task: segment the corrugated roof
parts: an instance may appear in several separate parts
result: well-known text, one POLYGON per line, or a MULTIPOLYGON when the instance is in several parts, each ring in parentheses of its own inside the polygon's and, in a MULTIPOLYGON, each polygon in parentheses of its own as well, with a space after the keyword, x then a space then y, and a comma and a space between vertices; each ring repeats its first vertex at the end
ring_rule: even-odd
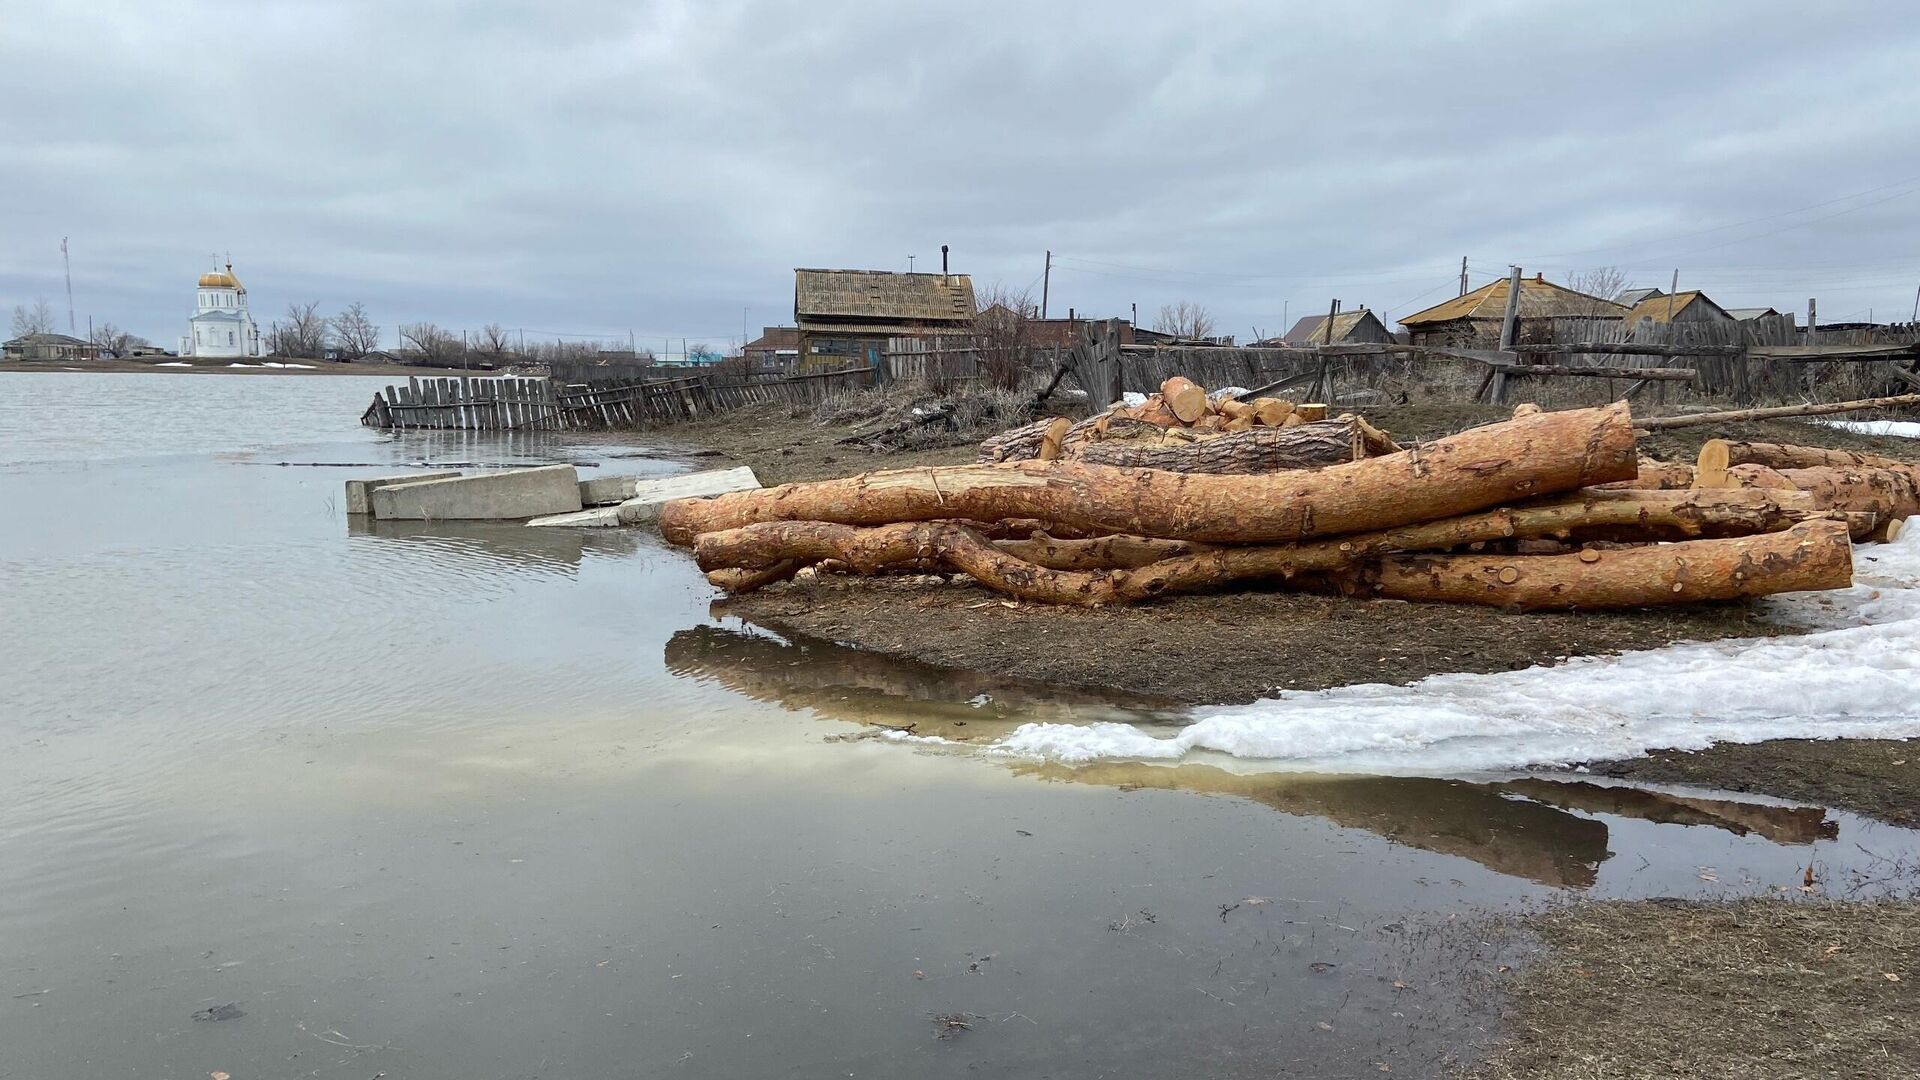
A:
POLYGON ((970 276, 962 274, 930 274, 853 270, 802 269, 795 270, 795 301, 796 319, 803 322, 810 318, 869 318, 899 321, 970 322, 975 314, 975 299, 970 276))
MULTIPOLYGON (((1518 313, 1520 318, 1543 318, 1560 316, 1625 317, 1629 308, 1536 278, 1523 278, 1518 313)), ((1504 317, 1509 281, 1501 279, 1473 291, 1399 320, 1402 326, 1417 326, 1471 318, 1497 320, 1504 317)))
POLYGON ((1623 291, 1617 296, 1613 298, 1613 302, 1630 308, 1649 298, 1664 295, 1662 291, 1656 288, 1637 288, 1623 291))
MULTIPOLYGON (((1281 338, 1286 345, 1328 344, 1326 329, 1327 315, 1307 316, 1299 321, 1281 338)), ((1339 313, 1334 319, 1332 343, 1341 343, 1372 313, 1367 309, 1361 308, 1353 311, 1339 313)))
POLYGON ((1728 315, 1732 318, 1739 321, 1745 321, 1768 316, 1777 316, 1781 313, 1770 307, 1751 307, 1743 308, 1726 309, 1728 315))
POLYGON ((1646 318, 1657 324, 1667 322, 1670 316, 1677 317, 1692 304, 1700 302, 1723 314, 1727 313, 1698 289, 1674 293, 1671 297, 1665 295, 1647 298, 1635 306, 1625 318, 1630 325, 1646 318))

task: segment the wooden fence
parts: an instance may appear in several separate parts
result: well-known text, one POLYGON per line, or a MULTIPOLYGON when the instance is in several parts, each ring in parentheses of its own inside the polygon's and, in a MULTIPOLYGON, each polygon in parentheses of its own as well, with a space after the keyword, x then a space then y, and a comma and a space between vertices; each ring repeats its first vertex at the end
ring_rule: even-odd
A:
POLYGON ((362 424, 385 429, 506 430, 576 430, 651 427, 698 418, 762 402, 813 404, 845 389, 872 385, 876 375, 866 365, 826 371, 771 375, 711 370, 692 375, 597 380, 585 383, 565 383, 546 378, 411 377, 405 385, 392 385, 376 396, 361 417, 362 424))

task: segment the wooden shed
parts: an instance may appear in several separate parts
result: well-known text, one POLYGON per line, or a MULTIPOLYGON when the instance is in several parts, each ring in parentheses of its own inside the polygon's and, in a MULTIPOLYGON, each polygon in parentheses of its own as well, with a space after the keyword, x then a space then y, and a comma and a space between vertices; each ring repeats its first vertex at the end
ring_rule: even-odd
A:
POLYGON ((795 270, 795 320, 798 333, 798 356, 800 367, 839 366, 855 361, 878 365, 890 337, 934 337, 946 334, 964 334, 970 331, 976 314, 973 286, 968 275, 804 268, 795 270))
POLYGON ((1275 344, 1289 346, 1368 343, 1393 343, 1394 337, 1374 312, 1362 307, 1350 312, 1344 312, 1334 315, 1331 334, 1327 328, 1328 316, 1318 315, 1302 318, 1275 344))
POLYGON ((1660 325, 1671 323, 1731 323, 1735 321, 1728 311, 1697 290, 1645 297, 1631 309, 1625 319, 1629 331, 1644 322, 1660 325))

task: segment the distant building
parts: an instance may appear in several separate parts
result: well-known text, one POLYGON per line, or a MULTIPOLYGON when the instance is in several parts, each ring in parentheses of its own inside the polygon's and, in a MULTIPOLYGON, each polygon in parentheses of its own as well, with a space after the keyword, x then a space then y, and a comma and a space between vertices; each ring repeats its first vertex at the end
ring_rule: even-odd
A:
POLYGON ((969 332, 976 314, 974 290, 969 275, 801 268, 795 271, 795 319, 798 336, 797 351, 800 366, 830 366, 854 362, 879 365, 889 337, 928 337, 969 332))
POLYGON ((1395 340, 1392 334, 1373 312, 1363 307, 1351 312, 1342 312, 1334 317, 1331 337, 1327 330, 1328 315, 1318 315, 1301 318, 1283 337, 1254 343, 1258 346, 1302 346, 1326 344, 1391 343, 1395 340))
POLYGON ((1764 318, 1775 318, 1780 317, 1782 313, 1771 307, 1750 307, 1744 308, 1725 309, 1728 316, 1736 321, 1746 322, 1764 318))
MULTIPOLYGON (((1503 278, 1465 294, 1399 320, 1414 345, 1464 345, 1498 342, 1508 299, 1509 279, 1503 278)), ((1545 281, 1541 274, 1529 279, 1522 279, 1517 311, 1518 331, 1522 338, 1546 332, 1552 323, 1567 320, 1586 320, 1598 323, 1619 323, 1630 311, 1620 304, 1545 281)))
POLYGON ((1645 321, 1659 326, 1669 323, 1728 323, 1734 321, 1729 313, 1701 292, 1695 290, 1645 298, 1637 303, 1626 316, 1626 326, 1631 329, 1645 321))
POLYGON ((79 360, 96 360, 100 358, 100 351, 97 346, 78 338, 59 333, 36 333, 18 337, 0 344, 0 355, 9 360, 48 361, 79 360))
POLYGON ((1613 302, 1629 308, 1629 309, 1650 298, 1665 296, 1664 292, 1656 288, 1637 288, 1624 291, 1613 298, 1613 302))
MULTIPOLYGON (((1042 318, 1035 316, 1024 316, 1000 304, 994 304, 980 312, 980 321, 985 322, 1002 320, 1019 323, 1024 343, 1035 348, 1070 348, 1079 341, 1086 328, 1095 323, 1104 323, 1110 320, 1079 317, 1071 309, 1067 318, 1042 318)), ((1119 322, 1119 343, 1124 345, 1137 344, 1136 330, 1129 321, 1123 319, 1119 322)))
POLYGON ((232 272, 232 266, 229 262, 224 269, 216 269, 200 276, 198 281, 196 311, 190 318, 188 332, 181 340, 180 355, 218 358, 257 356, 261 354, 259 332, 248 307, 247 291, 232 272))
POLYGON ((742 355, 760 367, 793 363, 799 355, 800 330, 796 327, 763 327, 763 331, 759 338, 746 343, 742 348, 742 355))

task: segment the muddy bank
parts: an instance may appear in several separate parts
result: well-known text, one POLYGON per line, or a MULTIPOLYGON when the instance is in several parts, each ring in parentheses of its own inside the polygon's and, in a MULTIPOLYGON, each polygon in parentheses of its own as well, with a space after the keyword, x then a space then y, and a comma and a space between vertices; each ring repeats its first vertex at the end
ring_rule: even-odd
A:
POLYGON ((1661 751, 1640 759, 1591 763, 1591 772, 1630 780, 1693 784, 1733 791, 1812 800, 1903 825, 1920 825, 1920 743, 1894 740, 1777 740, 1754 744, 1722 744, 1698 752, 1661 751))
POLYGON ((1726 904, 1648 902, 1578 904, 1524 921, 1521 927, 1548 947, 1545 954, 1519 966, 1507 986, 1513 1009, 1504 1026, 1509 1038, 1472 1075, 1479 1080, 1662 1079, 1677 1077, 1764 1080, 1824 1076, 1901 1079, 1920 1071, 1920 1028, 1911 1023, 1920 981, 1920 903, 1910 900, 1851 904, 1763 899, 1726 904))
POLYGON ((1016 604, 971 583, 953 584, 938 578, 864 579, 824 576, 715 602, 714 612, 903 658, 1073 686, 1104 688, 1196 705, 1243 703, 1279 690, 1315 690, 1361 682, 1406 683, 1440 673, 1505 671, 1586 655, 1659 647, 1679 640, 1768 635, 1779 631, 1740 605, 1588 614, 1510 614, 1482 607, 1348 599, 1257 590, 1173 597, 1130 607, 1091 609, 1016 604))

